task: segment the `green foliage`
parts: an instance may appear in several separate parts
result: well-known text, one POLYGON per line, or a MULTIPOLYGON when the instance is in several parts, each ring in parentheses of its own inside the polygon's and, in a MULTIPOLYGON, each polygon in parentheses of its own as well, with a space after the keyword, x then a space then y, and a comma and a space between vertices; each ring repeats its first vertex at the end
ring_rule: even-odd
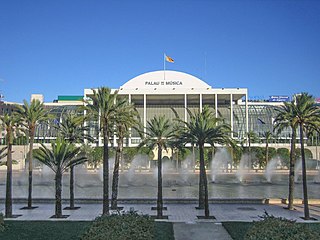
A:
MULTIPOLYGON (((30 239, 35 240, 44 240, 42 239, 51 240, 78 240, 91 226, 93 222, 85 221, 6 221, 4 230, 2 233, 0 229, 0 239, 11 240, 21 239, 26 240, 30 239)), ((173 230, 172 223, 164 222, 155 222, 155 231, 153 239, 158 240, 174 240, 173 235, 173 230)), ((1 220, 1 213, 0 218, 1 220)))
MULTIPOLYGON (((89 165, 94 167, 95 168, 102 163, 103 157, 103 147, 95 147, 88 153, 87 151, 87 154, 89 154, 88 159, 88 163, 89 165)), ((114 157, 115 153, 114 149, 109 148, 109 158, 110 158, 114 157)))
POLYGON ((155 229, 154 238, 152 239, 159 240, 174 240, 174 236, 173 225, 171 222, 155 222, 155 229))
POLYGON ((190 154, 191 156, 192 150, 190 148, 181 148, 179 151, 179 159, 181 160, 185 160, 190 154))
POLYGON ((72 144, 63 139, 58 138, 53 142, 51 144, 51 149, 47 148, 44 144, 41 144, 40 148, 36 151, 34 157, 39 161, 47 166, 57 174, 63 174, 69 167, 84 163, 88 159, 84 156, 78 155, 80 152, 80 148, 76 147, 72 144))
POLYGON ((241 160, 244 149, 241 147, 234 147, 230 146, 232 147, 228 147, 228 152, 229 150, 230 155, 232 158, 232 165, 234 166, 238 166, 240 164, 240 160, 241 160))
MULTIPOLYGON (((264 148, 260 147, 251 147, 251 153, 252 159, 251 157, 252 165, 256 167, 263 165, 263 167, 266 163, 265 161, 264 148)), ((249 153, 249 150, 248 151, 249 153)))
POLYGON ((0 213, 0 232, 3 232, 5 229, 4 218, 2 213, 0 213))
POLYGON ((294 221, 288 220, 284 218, 275 217, 267 214, 263 216, 263 220, 261 221, 254 222, 252 227, 248 231, 244 239, 249 240, 266 240, 271 239, 275 240, 277 239, 282 240, 280 239, 293 240, 301 240, 306 239, 311 240, 315 240, 320 238, 320 236, 318 232, 311 231, 305 224, 299 224, 294 221))
POLYGON ((286 166, 288 169, 290 165, 290 153, 289 149, 285 148, 278 148, 277 150, 277 154, 280 158, 281 160, 282 166, 286 166))
POLYGON ((89 226, 91 222, 85 221, 6 221, 5 224, 6 226, 5 231, 1 232, 0 230, 0 240, 15 240, 19 239, 24 240, 44 240, 42 239, 51 240, 78 240, 79 238, 85 231, 89 226))
POLYGON ((155 156, 152 148, 144 147, 142 147, 138 149, 138 153, 148 155, 148 156, 150 160, 154 159, 155 156))
POLYGON ((125 147, 123 150, 123 161, 126 163, 130 163, 138 153, 138 148, 132 147, 125 147))
MULTIPOLYGON (((265 168, 267 163, 266 158, 266 148, 264 147, 251 147, 252 162, 253 166, 261 168, 265 168)), ((268 150, 269 151, 268 156, 268 161, 269 161, 276 156, 276 149, 272 147, 269 147, 268 150)), ((245 150, 248 154, 248 148, 247 148, 245 150)))
POLYGON ((208 168, 211 164, 212 160, 212 156, 214 153, 213 149, 211 148, 204 148, 204 159, 206 168, 208 168))
POLYGON ((98 217, 91 226, 81 238, 83 240, 101 240, 105 239, 112 240, 119 240, 117 239, 126 240, 149 240, 153 239, 155 229, 154 228, 154 220, 151 219, 151 217, 144 215, 140 215, 133 211, 131 211, 126 213, 122 213, 118 215, 114 215, 98 217))
MULTIPOLYGON (((313 157, 313 155, 310 149, 305 148, 305 155, 306 159, 312 159, 313 157)), ((301 150, 300 148, 296 148, 295 151, 296 155, 296 159, 302 158, 301 157, 301 150)))
POLYGON ((13 141, 13 145, 26 145, 28 143, 27 136, 23 136, 25 135, 21 136, 17 136, 13 141))
POLYGON ((269 147, 269 160, 270 160, 276 156, 277 152, 276 148, 272 147, 269 147))
POLYGON ((252 222, 239 222, 237 221, 233 222, 229 221, 227 222, 222 222, 223 226, 234 240, 243 240, 247 232, 253 224, 252 222))

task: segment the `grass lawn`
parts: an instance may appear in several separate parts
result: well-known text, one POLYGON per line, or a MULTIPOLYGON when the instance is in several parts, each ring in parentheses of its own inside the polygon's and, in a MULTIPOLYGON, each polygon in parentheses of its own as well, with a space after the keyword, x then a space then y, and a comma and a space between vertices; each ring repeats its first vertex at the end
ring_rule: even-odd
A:
MULTIPOLYGON (((230 235, 234 240, 243 240, 248 230, 253 224, 252 222, 224 222, 223 225, 230 235)), ((311 230, 319 233, 320 235, 320 223, 298 223, 301 224, 306 224, 311 230)))
MULTIPOLYGON (((90 226, 91 222, 79 221, 5 221, 6 226, 7 230, 1 233, 0 234, 0 239, 11 240, 44 240, 73 240, 78 239, 86 230, 90 226)), ((171 223, 163 222, 156 222, 155 229, 155 240, 173 240, 173 227, 171 223)))
POLYGON ((223 226, 234 240, 240 240, 244 239, 244 237, 248 230, 252 225, 252 222, 223 222, 223 226))
POLYGON ((156 222, 155 229, 155 240, 174 240, 173 224, 169 222, 156 222))

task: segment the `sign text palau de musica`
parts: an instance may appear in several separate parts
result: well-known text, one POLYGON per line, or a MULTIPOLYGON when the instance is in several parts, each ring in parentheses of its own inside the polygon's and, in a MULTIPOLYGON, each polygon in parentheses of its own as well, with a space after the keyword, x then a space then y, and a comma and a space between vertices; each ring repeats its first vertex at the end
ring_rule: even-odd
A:
POLYGON ((158 86, 173 85, 183 85, 182 81, 145 81, 145 85, 153 85, 158 86))

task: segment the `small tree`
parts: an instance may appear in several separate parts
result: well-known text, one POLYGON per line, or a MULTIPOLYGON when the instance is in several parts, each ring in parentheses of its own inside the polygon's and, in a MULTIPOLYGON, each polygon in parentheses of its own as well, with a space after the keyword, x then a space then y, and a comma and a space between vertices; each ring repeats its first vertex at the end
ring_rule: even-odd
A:
POLYGON ((254 131, 250 131, 245 135, 247 136, 248 150, 248 170, 249 172, 252 167, 252 158, 251 143, 252 143, 258 140, 257 135, 254 131))
POLYGON ((263 133, 263 136, 266 142, 265 151, 265 155, 266 165, 268 165, 269 157, 269 141, 273 138, 273 134, 269 131, 267 131, 263 133))
POLYGON ((297 123, 299 126, 301 151, 302 167, 303 192, 304 208, 304 219, 310 219, 310 216, 308 202, 307 180, 306 163, 306 159, 304 143, 304 137, 306 132, 308 128, 315 129, 319 129, 320 123, 320 108, 316 105, 313 97, 307 93, 303 93, 296 96, 295 101, 295 111, 297 123))
POLYGON ((162 150, 167 150, 168 144, 173 136, 172 125, 168 119, 164 116, 156 117, 156 116, 147 122, 147 126, 146 133, 147 137, 143 139, 143 141, 139 144, 139 148, 145 145, 151 149, 157 148, 158 156, 158 184, 157 205, 157 218, 162 218, 163 214, 163 207, 162 184, 162 150))
POLYGON ((277 155, 280 157, 282 166, 284 166, 288 168, 289 170, 290 164, 290 153, 289 149, 285 148, 278 148, 277 151, 277 155))
POLYGON ((112 190, 111 209, 118 209, 117 203, 118 193, 119 171, 120 162, 123 163, 123 149, 124 141, 125 137, 129 137, 131 128, 134 128, 139 131, 140 129, 140 122, 138 113, 135 109, 133 103, 132 105, 127 99, 120 107, 116 109, 116 113, 114 118, 115 132, 117 136, 117 141, 116 154, 115 158, 113 175, 112 184, 112 190))
POLYGON ((199 111, 193 114, 194 113, 189 112, 190 117, 190 121, 186 122, 179 120, 182 124, 177 134, 181 143, 185 144, 189 143, 197 145, 199 152, 200 165, 199 186, 199 208, 203 209, 204 207, 205 213, 205 217, 209 218, 209 212, 208 191, 206 171, 205 167, 204 152, 204 146, 206 143, 212 146, 216 143, 221 144, 225 144, 230 141, 230 126, 222 122, 222 119, 214 117, 214 115, 207 105, 205 106, 202 111, 199 111))
POLYGON ((62 139, 57 138, 56 141, 51 143, 51 149, 48 149, 45 145, 41 144, 41 146, 38 151, 35 152, 35 158, 50 168, 55 174, 55 213, 54 218, 63 218, 62 211, 62 201, 61 197, 62 193, 62 176, 64 172, 72 166, 82 164, 88 160, 84 155, 79 155, 80 151, 80 148, 76 147, 72 144, 62 139))
MULTIPOLYGON (((88 134, 86 134, 89 129, 89 127, 88 126, 84 126, 84 117, 83 115, 76 112, 68 112, 63 116, 62 121, 54 128, 57 128, 60 137, 71 143, 83 143, 85 139, 86 140, 90 142, 93 142, 93 137, 92 137, 88 134)), ((72 210, 79 208, 74 206, 74 166, 70 166, 70 176, 69 180, 70 198, 70 205, 67 209, 72 210)))
POLYGON ((48 114, 48 111, 44 108, 43 104, 38 100, 33 99, 30 104, 25 100, 23 106, 17 105, 17 109, 16 114, 19 119, 20 117, 25 132, 29 139, 29 148, 28 161, 29 165, 28 186, 28 205, 25 209, 32 209, 32 193, 33 167, 32 163, 33 157, 33 146, 36 128, 40 121, 47 120, 52 117, 48 114))
POLYGON ((7 161, 1 161, 3 159, 7 156, 7 153, 6 149, 7 151, 7 146, 3 147, 0 149, 0 165, 0 166, 8 164, 7 163, 7 161))
POLYGON ((109 215, 109 147, 110 129, 113 123, 112 120, 115 118, 116 110, 125 104, 125 100, 116 101, 118 93, 118 90, 111 94, 111 89, 106 87, 102 87, 97 90, 93 90, 93 95, 89 96, 90 100, 87 101, 84 109, 87 111, 88 115, 99 122, 99 131, 101 131, 103 138, 103 211, 102 215, 109 215))
POLYGON ((277 114, 274 121, 275 125, 274 126, 274 131, 278 134, 287 129, 291 129, 291 134, 290 155, 289 174, 288 205, 288 209, 290 210, 294 210, 293 204, 294 194, 295 165, 296 161, 295 150, 295 145, 297 133, 297 127, 298 127, 295 109, 295 103, 296 102, 293 101, 289 102, 285 102, 284 105, 279 108, 276 108, 277 114))
MULTIPOLYGON (((11 115, 6 114, 0 116, 1 123, 1 127, 5 129, 6 134, 7 152, 7 160, 6 164, 7 168, 6 187, 6 192, 5 211, 5 218, 9 218, 13 217, 12 212, 12 150, 13 140, 15 136, 15 135, 19 130, 20 119, 13 115, 11 115)), ((1 151, 5 150, 3 148, 1 151)), ((3 158, 3 152, 1 155, 2 155, 3 158)))

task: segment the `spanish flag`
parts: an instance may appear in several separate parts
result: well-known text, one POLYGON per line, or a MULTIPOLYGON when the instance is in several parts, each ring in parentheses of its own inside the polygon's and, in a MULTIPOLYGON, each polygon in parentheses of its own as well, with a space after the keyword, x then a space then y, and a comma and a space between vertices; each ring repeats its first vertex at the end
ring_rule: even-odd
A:
POLYGON ((174 63, 174 60, 170 57, 166 55, 165 54, 165 58, 167 62, 169 62, 174 63))

